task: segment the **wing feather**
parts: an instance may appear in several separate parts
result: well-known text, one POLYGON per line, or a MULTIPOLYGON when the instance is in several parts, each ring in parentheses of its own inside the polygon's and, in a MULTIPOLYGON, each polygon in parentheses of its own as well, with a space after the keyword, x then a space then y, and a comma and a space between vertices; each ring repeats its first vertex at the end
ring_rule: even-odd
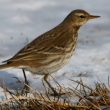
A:
POLYGON ((67 37, 71 37, 73 35, 72 31, 71 33, 65 32, 68 31, 64 28, 56 28, 54 29, 53 29, 45 33, 37 38, 27 45, 22 49, 13 57, 11 59, 7 60, 7 62, 16 61, 17 61, 21 60, 26 61, 35 59, 38 63, 39 62, 42 60, 46 60, 45 59, 50 56, 51 57, 57 55, 61 55, 65 53, 66 51, 65 46, 66 48, 66 46, 69 42, 69 38, 67 37))

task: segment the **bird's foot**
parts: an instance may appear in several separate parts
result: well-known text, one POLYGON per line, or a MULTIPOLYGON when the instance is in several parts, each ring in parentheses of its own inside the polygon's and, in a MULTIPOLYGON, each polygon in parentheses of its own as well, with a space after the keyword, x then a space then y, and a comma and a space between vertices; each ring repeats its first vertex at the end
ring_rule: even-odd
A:
POLYGON ((53 92, 55 93, 51 93, 50 95, 56 97, 60 97, 66 94, 66 93, 61 92, 63 93, 59 92, 53 92))
POLYGON ((27 80, 24 84, 24 86, 21 92, 21 94, 26 95, 27 96, 28 92, 29 94, 30 89, 29 85, 30 87, 30 85, 28 81, 27 80))
POLYGON ((50 92, 50 95, 56 97, 60 97, 66 94, 65 92, 60 91, 56 91, 56 89, 52 87, 53 88, 50 88, 52 92, 51 94, 50 92))

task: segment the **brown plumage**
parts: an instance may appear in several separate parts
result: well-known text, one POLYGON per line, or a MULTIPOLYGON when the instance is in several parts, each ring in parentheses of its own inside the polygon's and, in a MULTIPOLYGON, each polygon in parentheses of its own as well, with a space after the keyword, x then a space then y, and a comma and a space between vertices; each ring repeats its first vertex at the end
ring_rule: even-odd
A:
POLYGON ((72 54, 73 50, 75 49, 77 37, 77 31, 79 28, 80 27, 75 27, 74 31, 73 28, 74 27, 70 27, 65 25, 60 24, 59 26, 48 32, 40 36, 36 39, 26 46, 21 50, 13 57, 5 62, 8 62, 3 67, 7 66, 10 67, 20 67, 29 70, 33 73, 39 74, 39 72, 43 74, 52 73, 61 68, 67 61, 72 54), (32 70, 30 69, 33 68, 32 70))
POLYGON ((0 65, 0 69, 9 68, 9 67, 22 68, 26 70, 30 71, 35 74, 45 75, 46 74, 50 74, 57 71, 68 62, 68 61, 72 55, 75 49, 77 40, 78 31, 80 27, 81 26, 86 23, 89 19, 91 19, 99 17, 100 16, 95 16, 91 15, 85 11, 83 10, 74 10, 57 26, 49 31, 41 35, 37 38, 27 45, 16 54, 15 56, 8 60, 4 62, 6 64, 0 65))
POLYGON ((68 60, 71 56, 75 49, 77 38, 77 33, 80 26, 84 24, 90 19, 100 17, 98 16, 93 16, 87 13, 86 11, 82 10, 73 10, 64 20, 64 21, 57 26, 51 30, 43 34, 37 38, 27 45, 22 49, 13 57, 5 62, 6 62, 6 64, 0 65, 0 68, 15 67, 20 67, 28 70, 29 69, 32 73, 36 73, 41 72, 44 74, 45 72, 47 73, 56 72, 52 70, 56 67, 56 71, 60 69, 68 60), (33 68, 32 70, 30 69, 33 68))

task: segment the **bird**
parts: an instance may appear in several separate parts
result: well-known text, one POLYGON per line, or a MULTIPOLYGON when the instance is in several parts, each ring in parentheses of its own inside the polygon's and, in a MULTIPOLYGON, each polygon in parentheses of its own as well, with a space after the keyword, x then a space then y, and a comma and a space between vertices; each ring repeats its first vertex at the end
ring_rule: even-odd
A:
POLYGON ((41 75, 45 76, 43 78, 44 80, 52 90, 55 94, 57 93, 52 86, 48 81, 48 76, 53 73, 55 73, 59 70, 65 65, 69 62, 70 58, 72 57, 76 47, 78 36, 78 32, 81 26, 82 26, 88 21, 95 18, 99 18, 101 16, 92 15, 87 12, 87 11, 81 9, 77 9, 72 11, 64 18, 64 20, 55 27, 48 31, 35 38, 35 39, 25 46, 19 51, 11 58, 7 60, 2 62, 3 64, 0 65, 0 69, 10 68, 10 67, 23 69, 24 76, 26 79, 25 71, 29 71, 33 74, 41 75))

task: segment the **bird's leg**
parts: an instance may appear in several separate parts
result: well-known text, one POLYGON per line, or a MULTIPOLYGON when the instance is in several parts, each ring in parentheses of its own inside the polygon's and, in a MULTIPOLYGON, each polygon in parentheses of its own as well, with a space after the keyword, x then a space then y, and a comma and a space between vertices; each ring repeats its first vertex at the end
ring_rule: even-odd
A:
POLYGON ((58 93, 57 92, 48 81, 47 78, 48 80, 48 74, 46 74, 43 79, 44 79, 44 80, 53 92, 54 94, 54 96, 58 96, 60 94, 58 93))
POLYGON ((25 92, 26 96, 29 91, 29 86, 28 88, 29 84, 29 83, 27 79, 26 74, 24 69, 22 69, 24 77, 25 83, 22 91, 23 95, 25 92))
POLYGON ((24 69, 22 69, 24 77, 25 83, 27 86, 29 83, 27 79, 26 74, 24 69))

